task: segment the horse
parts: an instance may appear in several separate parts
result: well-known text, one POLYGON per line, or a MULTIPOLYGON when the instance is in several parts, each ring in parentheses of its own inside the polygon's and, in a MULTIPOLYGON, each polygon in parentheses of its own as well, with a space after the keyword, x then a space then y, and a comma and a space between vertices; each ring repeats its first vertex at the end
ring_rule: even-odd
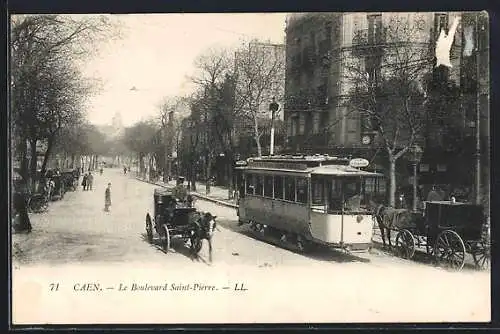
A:
POLYGON ((189 218, 191 226, 191 237, 190 235, 192 257, 199 258, 198 253, 202 246, 202 240, 204 239, 208 241, 209 249, 209 261, 212 262, 212 238, 217 227, 216 219, 217 217, 208 212, 200 212, 196 211, 191 213, 189 218))
POLYGON ((413 217, 411 213, 408 209, 396 209, 392 207, 388 207, 381 205, 376 208, 374 216, 380 230, 383 243, 383 247, 386 248, 385 233, 386 231, 388 240, 389 248, 392 248, 391 235, 391 230, 395 230, 400 228, 404 228, 404 225, 409 226, 414 226, 414 221, 413 217))

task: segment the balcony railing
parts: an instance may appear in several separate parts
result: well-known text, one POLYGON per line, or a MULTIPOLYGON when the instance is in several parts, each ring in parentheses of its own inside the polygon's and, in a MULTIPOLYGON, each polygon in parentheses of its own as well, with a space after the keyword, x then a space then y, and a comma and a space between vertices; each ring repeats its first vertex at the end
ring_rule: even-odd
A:
POLYGON ((386 28, 376 30, 368 29, 360 29, 354 32, 352 42, 353 47, 366 47, 381 46, 385 45, 387 41, 387 37, 386 28))

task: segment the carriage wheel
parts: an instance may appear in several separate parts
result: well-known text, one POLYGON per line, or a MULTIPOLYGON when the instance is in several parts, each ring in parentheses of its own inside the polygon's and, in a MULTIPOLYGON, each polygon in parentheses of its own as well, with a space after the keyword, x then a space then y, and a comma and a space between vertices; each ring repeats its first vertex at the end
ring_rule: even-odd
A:
POLYGON ((490 268, 490 257, 491 255, 490 250, 490 246, 488 243, 484 242, 478 242, 473 248, 471 253, 472 255, 477 268, 481 270, 490 268))
POLYGON ((415 252, 415 239, 413 235, 410 231, 404 229, 399 231, 396 237, 396 250, 399 256, 405 259, 410 259, 414 256, 415 252))
POLYGON ((149 243, 152 243, 153 239, 153 229, 150 215, 147 212, 146 219, 146 227, 147 239, 149 243))
POLYGON ((451 268, 456 270, 460 270, 463 268, 465 261, 465 255, 466 251, 464 243, 460 236, 454 231, 446 230, 440 233, 436 241, 434 249, 434 253, 435 259, 438 265, 443 264, 451 268))
POLYGON ((162 249, 166 252, 168 252, 170 248, 170 234, 167 226, 166 225, 162 225, 160 228, 160 238, 162 249))

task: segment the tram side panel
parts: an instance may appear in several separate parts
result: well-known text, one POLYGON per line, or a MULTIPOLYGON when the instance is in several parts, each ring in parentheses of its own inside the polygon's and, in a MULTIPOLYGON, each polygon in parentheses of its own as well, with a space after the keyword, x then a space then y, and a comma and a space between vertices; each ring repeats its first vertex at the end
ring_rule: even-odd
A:
POLYGON ((366 215, 334 214, 328 214, 313 211, 311 214, 311 233, 314 238, 322 243, 334 246, 337 245, 348 245, 355 249, 365 249, 370 246, 373 232, 371 216, 366 215))
POLYGON ((270 226, 280 230, 299 234, 308 237, 310 236, 308 225, 309 219, 309 211, 306 204, 302 204, 275 200, 259 197, 255 197, 247 194, 245 198, 240 200, 239 213, 239 220, 246 223, 252 221, 270 226))

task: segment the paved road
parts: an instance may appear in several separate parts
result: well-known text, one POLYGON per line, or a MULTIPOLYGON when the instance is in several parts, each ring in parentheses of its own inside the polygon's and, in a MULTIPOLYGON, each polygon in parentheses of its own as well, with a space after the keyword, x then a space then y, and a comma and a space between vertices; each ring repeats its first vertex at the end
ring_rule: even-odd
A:
MULTIPOLYGON (((217 312, 208 317, 201 301, 183 300, 174 309, 170 302, 156 300, 150 305, 138 295, 134 301, 116 296, 111 299, 96 299, 91 309, 79 299, 72 301, 65 312, 43 313, 48 322, 69 321, 69 310, 80 310, 80 316, 96 323, 122 322, 140 317, 142 322, 204 322, 244 322, 265 321, 306 322, 341 321, 475 321, 488 320, 490 312, 490 272, 480 272, 466 269, 461 272, 451 272, 431 266, 423 261, 407 261, 379 252, 354 256, 320 248, 308 255, 301 255, 247 235, 247 230, 236 225, 237 219, 235 210, 200 200, 196 203, 199 209, 216 214, 221 227, 214 240, 214 263, 208 266, 205 246, 201 253, 203 261, 193 261, 187 257, 187 250, 182 244, 175 244, 171 253, 165 255, 158 246, 148 244, 144 239, 145 213, 152 210, 154 186, 124 175, 118 170, 106 169, 103 176, 95 175, 94 190, 69 192, 62 201, 52 203, 49 212, 32 216, 33 233, 13 235, 14 281, 19 283, 13 287, 14 297, 33 284, 33 277, 47 281, 72 273, 84 281, 104 277, 111 282, 114 278, 133 276, 151 281, 163 277, 180 280, 190 277, 207 280, 218 281, 236 277, 252 287, 245 300, 219 297, 216 302, 208 295, 204 295, 217 312), (108 182, 112 183, 112 205, 110 213, 103 211, 105 186, 108 182), (107 312, 105 307, 113 307, 118 303, 126 304, 126 310, 118 314, 107 312), (168 321, 154 310, 159 302, 171 315, 168 321), (41 272, 40 265, 51 270, 41 272)), ((22 319, 42 317, 40 311, 34 311, 22 319)), ((18 307, 26 312, 26 306, 18 296, 18 307)), ((70 302, 65 299, 57 301, 60 306, 70 302)), ((34 310, 36 303, 29 306, 34 310)))

